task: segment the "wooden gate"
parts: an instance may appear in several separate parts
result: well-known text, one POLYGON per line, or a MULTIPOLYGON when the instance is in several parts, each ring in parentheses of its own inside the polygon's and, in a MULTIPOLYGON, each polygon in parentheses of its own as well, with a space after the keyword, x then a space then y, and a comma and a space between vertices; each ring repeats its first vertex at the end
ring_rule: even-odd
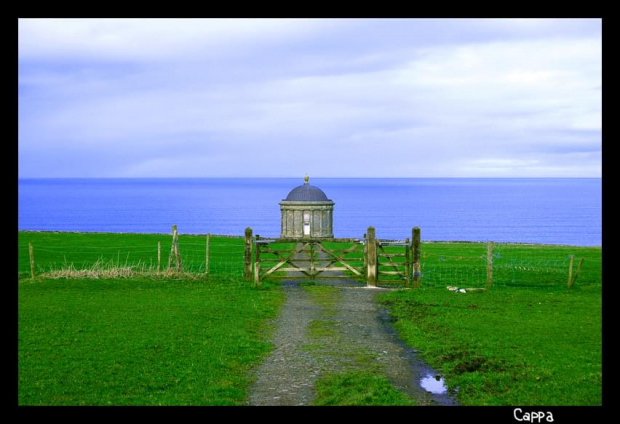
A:
POLYGON ((377 269, 378 280, 404 281, 408 286, 411 280, 411 269, 410 250, 411 248, 409 239, 401 240, 383 240, 379 239, 377 242, 377 257, 378 271, 377 269))
POLYGON ((317 240, 281 239, 267 239, 256 236, 254 243, 254 257, 253 276, 255 284, 267 278, 274 279, 299 279, 334 278, 363 279, 365 275, 364 268, 363 241, 358 239, 329 239, 329 241, 317 240))
POLYGON ((325 279, 332 278, 365 280, 368 286, 376 286, 378 281, 393 282, 404 282, 408 286, 413 279, 414 288, 418 286, 420 277, 420 234, 417 226, 413 231, 413 244, 408 240, 392 240, 376 239, 374 227, 369 227, 363 239, 341 238, 320 239, 304 238, 272 238, 252 237, 252 229, 246 229, 245 246, 245 279, 253 280, 256 286, 264 279, 325 279))

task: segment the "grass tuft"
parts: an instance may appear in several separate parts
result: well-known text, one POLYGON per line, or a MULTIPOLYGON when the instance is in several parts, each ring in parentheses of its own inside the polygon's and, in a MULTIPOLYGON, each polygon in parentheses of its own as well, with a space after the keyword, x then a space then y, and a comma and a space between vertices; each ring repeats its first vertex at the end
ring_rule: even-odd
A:
POLYGON ((361 371, 351 371, 345 373, 329 375, 317 381, 317 397, 313 404, 319 406, 411 406, 416 403, 409 397, 395 389, 386 377, 361 371))

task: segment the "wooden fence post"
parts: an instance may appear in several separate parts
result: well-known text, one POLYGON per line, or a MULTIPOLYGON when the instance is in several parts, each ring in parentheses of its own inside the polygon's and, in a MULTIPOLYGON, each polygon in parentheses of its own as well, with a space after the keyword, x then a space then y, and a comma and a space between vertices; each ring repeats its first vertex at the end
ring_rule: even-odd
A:
POLYGON ((412 254, 413 276, 413 287, 418 288, 420 284, 421 270, 421 251, 420 247, 421 241, 421 233, 419 227, 414 227, 412 230, 412 254))
POLYGON ((579 262, 576 272, 573 278, 569 282, 568 289, 572 288, 578 277, 584 260, 584 258, 582 257, 579 262))
MULTIPOLYGON (((255 253, 254 272, 254 287, 258 287, 260 283, 260 271, 261 267, 260 262, 260 247, 258 243, 256 243, 255 253)), ((257 234, 256 239, 257 241, 259 237, 257 234)))
POLYGON ((367 262, 367 286, 372 287, 376 287, 377 283, 377 273, 378 269, 377 258, 377 242, 375 236, 375 227, 370 226, 367 231, 367 262))
POLYGON ((573 271, 574 259, 574 255, 571 255, 570 258, 568 274, 568 288, 570 289, 572 286, 573 281, 572 275, 573 271))
POLYGON ((32 243, 29 243, 29 255, 30 263, 31 275, 32 279, 35 279, 35 275, 34 256, 33 247, 32 243))
POLYGON ((252 230, 249 226, 245 229, 244 254, 244 278, 249 281, 252 276, 252 230))
POLYGON ((177 230, 176 234, 174 246, 174 255, 176 259, 177 263, 177 271, 181 271, 183 269, 183 265, 181 263, 181 252, 179 249, 179 234, 177 230))
POLYGON ((493 247, 494 243, 491 241, 489 241, 487 247, 487 252, 486 275, 486 285, 488 289, 492 286, 493 268, 493 247))
POLYGON ((180 254, 178 242, 178 235, 177 226, 173 224, 172 229, 172 239, 173 237, 171 248, 171 252, 169 257, 168 266, 168 270, 171 267, 173 258, 174 257, 176 265, 176 271, 180 271, 182 267, 180 254))
POLYGON ((209 274, 209 266, 210 246, 210 233, 206 233, 206 244, 205 263, 205 273, 207 277, 209 274))
POLYGON ((168 270, 170 270, 172 263, 173 260, 175 255, 174 254, 175 250, 174 248, 174 244, 176 229, 176 225, 173 225, 172 228, 172 240, 170 252, 168 260, 168 270))
POLYGON ((180 252, 178 238, 178 231, 175 231, 175 253, 176 265, 177 271, 183 270, 182 269, 181 255, 180 252))
POLYGON ((161 261, 161 241, 158 241, 157 250, 157 271, 158 275, 160 273, 161 261))

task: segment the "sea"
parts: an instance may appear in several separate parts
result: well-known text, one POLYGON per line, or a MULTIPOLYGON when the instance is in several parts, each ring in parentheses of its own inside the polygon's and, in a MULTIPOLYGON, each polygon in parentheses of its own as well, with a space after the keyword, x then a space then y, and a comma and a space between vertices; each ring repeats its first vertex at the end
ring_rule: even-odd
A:
MULTIPOLYGON (((375 227, 377 237, 383 239, 410 239, 413 227, 420 227, 422 241, 484 241, 593 246, 602 246, 602 179, 598 178, 371 178, 311 178, 310 184, 320 188, 335 204, 333 221, 334 237, 362 238, 369 226, 375 227)), ((18 179, 18 230, 90 232, 149 233, 170 233, 172 225, 177 225, 180 234, 202 234, 242 236, 247 226, 262 237, 278 237, 280 233, 280 203, 292 189, 304 183, 302 178, 172 178, 168 179, 18 179)))

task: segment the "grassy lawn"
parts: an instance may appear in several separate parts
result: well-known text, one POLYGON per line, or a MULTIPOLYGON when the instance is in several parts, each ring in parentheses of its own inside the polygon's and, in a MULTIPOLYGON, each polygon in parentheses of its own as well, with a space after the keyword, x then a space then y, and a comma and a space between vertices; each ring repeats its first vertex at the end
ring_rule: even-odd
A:
POLYGON ((117 280, 87 279, 22 280, 19 284, 18 381, 18 402, 22 405, 244 405, 251 371, 270 350, 266 320, 275 316, 283 299, 276 287, 265 284, 256 290, 246 282, 231 280, 207 281, 134 278, 117 280))
POLYGON ((317 381, 316 387, 317 393, 317 398, 313 404, 317 406, 414 406, 415 402, 410 398, 404 394, 396 390, 386 377, 371 372, 357 371, 350 371, 338 374, 331 374, 317 381))
POLYGON ((488 292, 455 293, 439 288, 423 288, 416 290, 402 290, 383 295, 382 300, 392 313, 397 330, 406 343, 418 350, 422 358, 443 374, 449 387, 458 389, 458 401, 464 405, 602 405, 602 331, 601 286, 590 285, 583 287, 576 286, 570 291, 563 287, 547 288, 494 288, 488 292))

